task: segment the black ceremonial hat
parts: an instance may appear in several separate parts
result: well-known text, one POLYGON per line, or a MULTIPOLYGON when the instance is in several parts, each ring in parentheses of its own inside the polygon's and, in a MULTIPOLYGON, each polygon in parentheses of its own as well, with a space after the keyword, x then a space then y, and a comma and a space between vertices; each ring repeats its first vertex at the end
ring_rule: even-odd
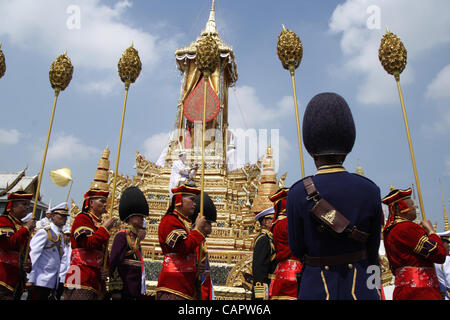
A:
MULTIPOLYGON (((217 211, 213 201, 212 200, 206 192, 204 194, 204 215, 205 219, 212 222, 216 222, 217 218, 217 211)), ((194 214, 189 217, 193 223, 195 221, 200 211, 200 199, 201 195, 199 194, 198 194, 195 199, 196 206, 194 212, 194 214)))
POLYGON ((356 135, 355 126, 350 108, 344 98, 335 93, 321 93, 313 97, 307 106, 303 119, 303 138, 304 144, 308 152, 312 155, 345 155, 351 152, 355 141, 356 135))
POLYGON ((123 191, 120 199, 119 208, 119 214, 121 221, 126 221, 129 217, 133 215, 137 215, 148 216, 149 214, 149 207, 146 199, 144 195, 138 187, 132 186, 127 188, 123 191))

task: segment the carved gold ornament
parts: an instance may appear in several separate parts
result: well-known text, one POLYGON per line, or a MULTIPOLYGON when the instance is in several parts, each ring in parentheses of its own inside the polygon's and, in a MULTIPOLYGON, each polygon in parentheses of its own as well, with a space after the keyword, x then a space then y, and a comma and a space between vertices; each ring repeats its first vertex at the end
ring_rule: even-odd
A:
POLYGON ((398 36, 394 34, 387 30, 387 33, 382 37, 381 42, 378 53, 379 59, 384 69, 390 74, 398 77, 405 68, 407 63, 407 50, 398 36))
POLYGON ((196 59, 197 65, 200 71, 205 74, 212 74, 218 66, 219 60, 219 53, 218 46, 217 42, 210 35, 206 35, 201 37, 202 38, 198 41, 197 48, 196 59))
POLYGON ((56 90, 63 91, 69 84, 72 78, 73 72, 73 66, 69 58, 65 52, 64 54, 57 57, 51 65, 49 73, 49 78, 52 88, 56 90))
POLYGON ((6 67, 5 58, 3 51, 1 49, 1 42, 0 45, 0 78, 2 78, 6 71, 6 67))
POLYGON ((303 51, 302 43, 298 36, 291 30, 287 29, 283 26, 283 29, 278 37, 277 46, 277 54, 282 64, 283 68, 289 70, 298 68, 300 64, 302 59, 303 51))
POLYGON ((130 83, 134 83, 138 77, 140 73, 142 68, 142 64, 138 54, 137 50, 133 48, 133 44, 128 48, 126 49, 122 55, 118 63, 118 69, 119 75, 121 79, 124 83, 128 82, 130 83))

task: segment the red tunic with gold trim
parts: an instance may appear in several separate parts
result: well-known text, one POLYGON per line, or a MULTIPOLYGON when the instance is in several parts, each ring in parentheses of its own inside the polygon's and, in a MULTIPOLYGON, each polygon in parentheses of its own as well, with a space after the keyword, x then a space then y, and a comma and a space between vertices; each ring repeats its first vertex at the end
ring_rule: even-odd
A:
POLYGON ((276 259, 278 262, 275 272, 275 279, 272 280, 269 292, 269 298, 272 300, 297 300, 298 292, 297 279, 296 274, 301 271, 302 266, 299 260, 292 255, 288 242, 287 220, 285 215, 278 217, 272 228, 273 239, 276 255, 276 259))
POLYGON ((30 234, 28 228, 24 227, 22 222, 9 214, 4 214, 0 216, 0 285, 13 292, 19 283, 20 279, 20 256, 24 255, 30 234))
POLYGON ((420 226, 413 222, 401 219, 396 219, 390 228, 384 231, 384 243, 388 259, 395 278, 395 288, 393 294, 393 300, 441 300, 438 280, 435 272, 434 263, 444 263, 446 256, 445 249, 439 236, 432 234, 428 236, 425 230, 420 226))
POLYGON ((94 292, 99 296, 105 289, 105 283, 100 279, 105 247, 107 246, 110 235, 106 228, 101 225, 101 220, 94 215, 88 212, 82 212, 76 216, 73 223, 70 237, 72 249, 71 260, 71 264, 66 275, 65 286, 70 289, 86 289, 94 292))
POLYGON ((164 257, 162 269, 158 279, 156 291, 163 291, 175 294, 187 299, 196 299, 196 277, 197 269, 196 264, 197 248, 205 239, 204 235, 196 230, 190 230, 191 221, 186 217, 176 210, 172 212, 166 213, 159 224, 158 233, 159 241, 164 257))

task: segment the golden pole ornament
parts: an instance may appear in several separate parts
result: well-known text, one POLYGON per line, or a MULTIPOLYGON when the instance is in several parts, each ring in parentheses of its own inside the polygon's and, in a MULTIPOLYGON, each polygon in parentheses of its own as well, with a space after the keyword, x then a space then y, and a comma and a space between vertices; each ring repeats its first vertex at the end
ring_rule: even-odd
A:
POLYGON ((118 72, 121 79, 125 84, 125 93, 123 107, 120 130, 118 148, 116 157, 116 161, 114 173, 114 179, 111 200, 110 217, 113 217, 113 212, 118 169, 121 147, 123 131, 125 115, 128 92, 131 83, 134 83, 138 77, 140 73, 142 68, 142 64, 138 54, 137 50, 133 48, 133 43, 131 46, 125 50, 120 59, 118 63, 118 72))
POLYGON ((205 164, 205 142, 206 120, 207 91, 207 87, 210 75, 215 71, 219 63, 219 50, 217 42, 215 41, 213 37, 209 35, 204 35, 206 36, 202 36, 197 45, 196 62, 199 69, 204 75, 204 105, 203 109, 202 132, 202 159, 201 182, 200 211, 199 215, 201 218, 204 214, 204 186, 205 164))
MULTIPOLYGON (((56 106, 58 97, 60 92, 66 89, 70 82, 72 78, 73 72, 73 66, 65 51, 64 55, 61 55, 54 60, 50 67, 49 74, 49 78, 51 86, 54 90, 54 100, 50 120, 44 152, 39 175, 38 182, 34 198, 34 202, 32 214, 32 219, 35 219, 37 204, 39 200, 41 183, 45 164, 52 127, 56 106)), ((28 243, 26 247, 24 258, 26 260, 28 256, 30 248, 29 243, 31 239, 28 239, 28 243)))
POLYGON ((66 52, 62 55, 61 55, 54 60, 50 67, 49 74, 49 78, 51 86, 54 90, 55 94, 54 99, 48 131, 46 142, 44 150, 43 158, 39 175, 38 184, 36 191, 34 204, 32 214, 32 219, 34 219, 38 201, 39 197, 40 189, 46 158, 52 127, 56 106, 58 97, 60 92, 66 89, 70 82, 72 78, 73 72, 73 66, 66 52))
POLYGON ((6 71, 5 55, 1 49, 1 41, 0 43, 0 77, 1 79, 4 75, 6 71))
POLYGON ((305 175, 301 136, 299 115, 295 81, 295 69, 299 67, 303 54, 303 48, 302 43, 300 39, 293 31, 286 29, 283 24, 283 29, 278 37, 277 46, 277 54, 282 64, 283 68, 290 71, 294 97, 294 101, 296 117, 299 150, 301 166, 301 171, 302 179, 305 175))
POLYGON ((400 83, 400 75, 405 68, 407 63, 407 51, 399 37, 391 32, 387 28, 387 33, 383 35, 378 53, 379 59, 386 72, 394 76, 396 82, 400 100, 407 137, 414 174, 417 187, 419 201, 422 218, 422 220, 426 220, 426 218, 420 184, 417 169, 412 143, 405 105, 400 83))

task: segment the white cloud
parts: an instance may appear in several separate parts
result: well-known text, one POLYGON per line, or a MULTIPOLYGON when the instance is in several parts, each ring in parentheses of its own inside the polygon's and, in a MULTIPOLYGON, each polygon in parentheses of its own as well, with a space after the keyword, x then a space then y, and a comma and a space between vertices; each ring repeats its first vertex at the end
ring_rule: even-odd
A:
POLYGON ((446 0, 439 0, 433 1, 433 5, 423 7, 423 2, 402 0, 395 1, 381 0, 347 0, 346 2, 337 6, 333 13, 329 23, 329 30, 333 33, 341 34, 341 47, 344 57, 344 62, 340 71, 344 73, 353 72, 363 75, 363 80, 357 89, 356 95, 359 102, 366 105, 377 105, 395 103, 398 99, 393 82, 393 77, 387 74, 382 67, 378 59, 378 50, 382 36, 388 26, 391 31, 400 37, 408 51, 408 64, 402 75, 402 85, 413 81, 413 65, 411 61, 441 44, 450 42, 450 21, 446 15, 450 10, 450 2, 446 0), (373 20, 373 12, 367 9, 372 6, 379 8, 379 23, 380 29, 368 27, 373 20))
MULTIPOLYGON (((54 142, 49 145, 47 156, 47 161, 55 161, 76 159, 77 161, 81 160, 85 160, 90 158, 95 157, 99 158, 101 154, 101 150, 91 146, 86 145, 81 141, 77 138, 71 135, 57 134, 56 135, 54 142)), ((40 157, 43 155, 39 154, 38 156, 40 157)))
POLYGON ((276 107, 270 107, 266 106, 262 103, 257 95, 256 90, 252 87, 243 85, 243 86, 230 88, 229 97, 229 119, 230 127, 235 128, 243 128, 245 129, 267 127, 268 126, 273 127, 274 123, 275 122, 293 112, 294 108, 293 96, 285 96, 277 103, 276 107))
MULTIPOLYGON (((126 18, 127 10, 132 6, 131 2, 126 0, 118 1, 113 5, 106 1, 96 0, 42 0, 38 1, 28 0, 0 1, 0 36, 5 47, 10 43, 37 54, 43 55, 49 59, 49 63, 66 50, 74 66, 74 81, 80 81, 79 89, 90 92, 110 93, 113 89, 113 84, 108 82, 105 75, 101 72, 112 71, 117 72, 117 64, 123 52, 133 41, 134 48, 138 50, 143 66, 142 73, 150 72, 162 58, 168 54, 168 49, 173 50, 176 34, 168 38, 160 38, 157 34, 152 34, 132 25, 126 18), (84 68, 91 73, 79 72, 84 68), (93 75, 92 71, 99 71, 100 74, 93 75), (89 82, 84 78, 89 77, 89 82)), ((117 75, 113 82, 121 82, 117 75)))
POLYGON ((10 129, 10 130, 0 128, 0 144, 13 145, 17 144, 21 135, 21 134, 18 130, 14 129, 10 129))
POLYGON ((105 96, 106 96, 112 93, 114 89, 119 88, 117 87, 122 86, 122 82, 118 81, 117 82, 117 78, 111 79, 113 78, 106 78, 102 80, 97 80, 91 81, 87 83, 78 83, 77 86, 79 89, 87 93, 99 93, 105 96))
POLYGON ((162 132, 153 135, 145 140, 143 144, 144 149, 143 153, 145 157, 149 160, 154 162, 158 159, 162 152, 164 148, 168 146, 169 138, 170 133, 166 132, 162 132))
POLYGON ((447 156, 447 158, 445 164, 445 175, 450 176, 450 156, 447 156))
POLYGON ((449 99, 450 97, 450 64, 442 69, 427 87, 426 96, 427 98, 436 99, 434 100, 449 99))

